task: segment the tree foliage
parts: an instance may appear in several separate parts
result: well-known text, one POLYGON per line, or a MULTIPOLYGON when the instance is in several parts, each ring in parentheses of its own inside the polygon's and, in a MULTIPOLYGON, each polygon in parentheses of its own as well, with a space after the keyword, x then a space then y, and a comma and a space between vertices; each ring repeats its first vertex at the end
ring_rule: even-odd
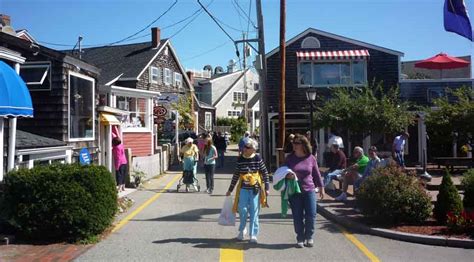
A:
POLYGON ((439 193, 437 196, 437 200, 433 209, 434 215, 437 221, 443 224, 447 222, 447 215, 449 211, 455 214, 460 214, 463 209, 463 203, 460 196, 458 191, 452 181, 451 176, 447 170, 444 175, 440 186, 439 193))
POLYGON ((392 88, 388 90, 384 90, 381 83, 374 87, 367 86, 362 88, 337 88, 334 90, 333 97, 328 100, 322 107, 318 108, 316 115, 317 121, 324 127, 347 129, 354 133, 368 135, 373 132, 388 133, 396 133, 414 123, 414 114, 408 110, 409 106, 408 103, 399 101, 399 92, 398 88, 392 88))
MULTIPOLYGON (((473 137, 472 136, 474 131, 474 91, 468 87, 463 87, 455 90, 448 90, 446 96, 433 100, 434 108, 427 108, 426 110, 428 113, 426 119, 427 130, 432 143, 437 143, 448 146, 447 151, 451 149, 452 135, 456 132, 461 140, 473 137)), ((463 143, 468 141, 459 141, 463 143)), ((443 150, 435 150, 439 152, 443 150)))
POLYGON ((190 93, 183 96, 180 96, 179 101, 171 105, 174 110, 178 110, 180 118, 179 121, 179 128, 182 129, 186 129, 193 128, 194 126, 194 121, 192 109, 191 105, 192 101, 191 97, 191 93, 190 93))
POLYGON ((247 125, 244 118, 243 117, 235 118, 224 117, 220 118, 217 118, 216 124, 219 126, 231 126, 231 139, 234 141, 238 141, 243 135, 247 129, 247 125))

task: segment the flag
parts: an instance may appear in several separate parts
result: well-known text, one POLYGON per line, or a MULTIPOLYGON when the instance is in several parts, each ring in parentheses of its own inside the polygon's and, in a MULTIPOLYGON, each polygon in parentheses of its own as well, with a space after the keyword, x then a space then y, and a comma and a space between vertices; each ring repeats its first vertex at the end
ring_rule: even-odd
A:
POLYGON ((446 31, 452 32, 460 35, 467 38, 472 41, 473 39, 472 27, 469 18, 468 14, 464 0, 445 0, 444 13, 444 26, 446 31))

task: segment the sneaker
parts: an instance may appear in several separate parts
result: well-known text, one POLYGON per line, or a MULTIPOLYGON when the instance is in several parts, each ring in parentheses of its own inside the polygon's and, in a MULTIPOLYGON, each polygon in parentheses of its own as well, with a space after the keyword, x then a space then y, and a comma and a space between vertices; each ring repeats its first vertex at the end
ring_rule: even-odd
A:
POLYGON ((237 237, 237 240, 241 241, 244 240, 244 232, 242 231, 240 231, 237 237))
POLYGON ((212 194, 212 192, 214 191, 210 190, 209 189, 208 194, 212 194))
POLYGON ((304 246, 304 242, 297 242, 296 248, 303 248, 304 246))
POLYGON ((209 189, 206 189, 205 192, 208 193, 209 193, 209 189))
POLYGON ((347 196, 346 193, 342 193, 337 197, 334 199, 337 201, 345 201, 347 200, 347 196))
POLYGON ((250 243, 255 243, 253 244, 259 243, 257 241, 257 237, 255 236, 251 236, 250 239, 250 243))
POLYGON ((319 187, 316 187, 315 190, 316 193, 319 193, 319 187))
POLYGON ((308 247, 313 247, 314 245, 314 240, 312 239, 308 239, 306 242, 305 246, 308 247))

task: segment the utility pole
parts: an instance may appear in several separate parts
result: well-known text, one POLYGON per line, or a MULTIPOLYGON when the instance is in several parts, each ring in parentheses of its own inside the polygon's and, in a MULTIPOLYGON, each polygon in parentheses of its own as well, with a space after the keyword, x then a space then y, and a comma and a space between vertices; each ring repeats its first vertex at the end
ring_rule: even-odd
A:
MULTIPOLYGON (((286 108, 285 102, 286 100, 286 89, 285 85, 286 67, 286 45, 285 41, 286 21, 286 0, 280 0, 280 63, 281 61, 280 68, 281 73, 280 76, 280 86, 279 123, 278 122, 279 131, 278 148, 283 148, 284 144, 285 136, 286 116, 285 118, 286 108)), ((283 159, 283 150, 279 151, 279 157, 281 163, 283 159)), ((279 165, 280 163, 276 163, 279 165)))
POLYGON ((247 91, 247 86, 246 67, 247 48, 246 37, 246 33, 243 33, 243 70, 244 94, 244 117, 247 128, 248 130, 248 103, 247 96, 248 98, 247 91))
POLYGON ((81 43, 83 39, 82 35, 81 37, 80 35, 78 38, 78 44, 79 54, 79 58, 80 60, 82 56, 82 52, 81 43))
POLYGON ((268 94, 266 82, 266 76, 267 70, 266 64, 264 34, 264 27, 261 0, 256 0, 257 21, 258 29, 258 48, 257 65, 259 61, 261 66, 258 71, 259 73, 259 82, 260 104, 260 145, 261 143, 260 150, 266 165, 268 169, 271 167, 270 162, 271 157, 268 143, 269 139, 268 124, 268 94))

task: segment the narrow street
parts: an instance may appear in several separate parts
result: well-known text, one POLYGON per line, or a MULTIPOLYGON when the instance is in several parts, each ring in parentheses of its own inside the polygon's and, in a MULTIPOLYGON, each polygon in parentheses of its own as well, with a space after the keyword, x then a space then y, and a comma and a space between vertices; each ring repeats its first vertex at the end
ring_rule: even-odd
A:
MULTIPOLYGON (((469 250, 454 248, 435 247, 391 240, 373 236, 347 233, 343 234, 340 227, 318 215, 314 248, 295 249, 295 237, 291 217, 284 219, 280 218, 280 196, 272 190, 269 202, 270 208, 263 209, 260 216, 261 232, 256 245, 249 244, 248 241, 238 243, 234 239, 237 235, 237 227, 226 227, 216 224, 231 177, 236 150, 229 150, 225 168, 216 170, 214 195, 209 195, 205 192, 185 193, 176 193, 176 184, 181 175, 178 171, 172 172, 146 185, 147 189, 140 190, 129 196, 137 202, 122 218, 117 230, 77 259, 77 261, 263 261, 271 259, 273 261, 397 261, 470 261, 469 257, 474 256, 474 250, 469 250)), ((202 191, 206 188, 203 172, 198 175, 202 191)))

